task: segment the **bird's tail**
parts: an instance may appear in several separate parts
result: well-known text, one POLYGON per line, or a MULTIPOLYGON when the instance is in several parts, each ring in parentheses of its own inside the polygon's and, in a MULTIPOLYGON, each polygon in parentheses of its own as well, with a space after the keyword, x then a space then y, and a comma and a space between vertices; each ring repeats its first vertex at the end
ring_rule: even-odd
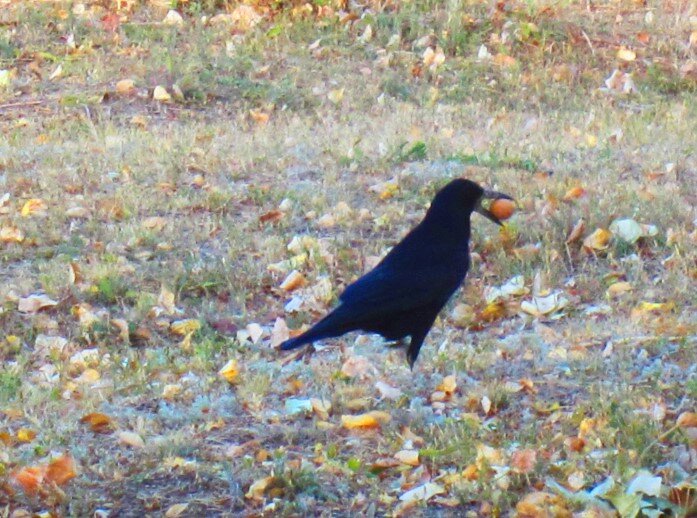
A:
POLYGON ((280 346, 280 350, 292 350, 322 339, 339 336, 350 330, 355 329, 355 326, 347 325, 343 320, 341 313, 336 310, 318 322, 311 328, 304 333, 296 337, 284 341, 280 346))

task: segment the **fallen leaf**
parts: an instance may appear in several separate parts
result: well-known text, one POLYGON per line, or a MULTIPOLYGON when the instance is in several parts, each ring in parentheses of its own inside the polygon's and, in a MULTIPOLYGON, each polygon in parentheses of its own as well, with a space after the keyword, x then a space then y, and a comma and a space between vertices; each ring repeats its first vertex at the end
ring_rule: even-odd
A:
POLYGON ((518 296, 527 294, 529 291, 525 286, 524 276, 518 275, 513 277, 501 286, 487 287, 484 290, 484 297, 487 303, 490 304, 500 299, 507 299, 513 296, 518 296))
POLYGON ((22 488, 25 493, 29 494, 33 494, 37 492, 43 479, 44 471, 43 469, 36 467, 25 467, 11 475, 11 479, 22 488))
POLYGON ((676 421, 677 426, 684 428, 697 428, 697 413, 693 412, 682 412, 678 417, 676 421))
POLYGON ((554 292, 546 296, 539 296, 533 297, 531 301, 523 301, 520 306, 520 310, 537 318, 559 311, 568 305, 568 301, 561 292, 554 292))
POLYGON ((632 50, 623 47, 621 48, 620 48, 617 54, 617 58, 621 60, 622 61, 630 62, 636 60, 636 54, 637 53, 632 50))
POLYGON ((162 285, 160 293, 157 300, 157 306, 165 313, 171 315, 178 311, 175 305, 175 294, 164 285, 162 285))
POLYGON ((401 397, 403 393, 400 389, 392 386, 382 381, 378 381, 375 385, 379 392, 382 398, 391 400, 395 400, 401 397))
POLYGON ((188 503, 181 503, 175 504, 170 506, 165 513, 165 518, 177 518, 183 514, 187 509, 189 505, 188 503))
POLYGON ((218 374, 226 380, 229 384, 235 384, 239 382, 239 378, 240 370, 236 359, 231 359, 219 370, 218 374))
POLYGON ((125 95, 129 94, 133 92, 135 88, 135 84, 134 80, 130 79, 122 79, 117 82, 115 86, 115 90, 117 94, 121 95, 125 95))
POLYGON ((390 415, 384 412, 377 411, 373 411, 368 413, 357 415, 341 415, 341 423, 344 428, 349 429, 370 429, 379 428, 381 424, 390 421, 390 415))
POLYGON ((171 9, 162 21, 163 25, 180 26, 184 24, 184 20, 182 16, 175 10, 171 9))
POLYGON ((581 218, 580 218, 569 233, 565 241, 567 245, 577 241, 580 239, 585 231, 585 221, 581 218))
POLYGON ((632 219, 626 218, 614 220, 610 225, 609 230, 625 241, 632 244, 643 237, 651 237, 657 235, 658 231, 657 227, 653 225, 641 225, 632 219))
POLYGON ((550 516, 557 516, 562 517, 571 516, 571 513, 566 509, 564 501, 560 496, 545 492, 535 492, 527 494, 516 506, 517 518, 536 518, 550 516))
POLYGON ((153 94, 153 99, 157 101, 163 102, 167 102, 171 101, 171 95, 167 92, 166 88, 160 85, 156 85, 154 89, 153 94))
POLYGON ((293 270, 283 281, 280 286, 281 289, 287 292, 291 292, 305 285, 306 281, 305 277, 297 270, 293 270))
POLYGON ((284 212, 280 210, 276 209, 259 216, 259 222, 262 224, 270 223, 272 224, 277 223, 282 220, 284 216, 284 212))
POLYGON ((290 333, 286 322, 283 318, 277 317, 275 321, 271 332, 270 343, 271 347, 275 348, 285 341, 290 337, 290 333))
POLYGON ((562 198, 563 201, 569 201, 580 198, 586 194, 586 190, 579 186, 571 188, 566 192, 562 198))
POLYGON ((27 313, 32 314, 37 312, 42 309, 55 306, 59 303, 53 300, 45 294, 32 294, 27 297, 19 299, 18 306, 18 310, 23 313, 27 313))
POLYGON ((328 94, 327 93, 327 97, 333 104, 338 105, 343 100, 345 88, 340 88, 342 89, 336 89, 330 90, 328 94))
POLYGON ((492 63, 503 68, 510 68, 516 65, 518 63, 514 57, 501 53, 497 53, 499 54, 494 55, 492 59, 492 63))
POLYGON ((34 430, 32 430, 25 428, 20 428, 16 434, 16 438, 18 442, 23 443, 28 443, 34 440, 37 434, 34 430))
POLYGON ((395 459, 404 464, 412 466, 420 466, 419 454, 418 450, 407 449, 409 450, 401 450, 394 455, 395 459))
POLYGON ((513 452, 510 463, 513 470, 514 471, 521 474, 527 474, 533 471, 537 462, 537 454, 535 450, 529 449, 521 449, 513 452))
POLYGON ((119 444, 127 446, 138 449, 142 449, 145 447, 145 443, 141 436, 135 432, 125 431, 119 431, 117 434, 117 439, 119 444))
POLYGON ((181 320, 176 320, 170 324, 170 330, 175 334, 182 336, 195 332, 201 329, 201 322, 197 319, 185 319, 181 320))
POLYGON ((167 220, 163 217, 157 216, 152 216, 154 217, 149 217, 142 221, 141 225, 144 229, 157 231, 158 232, 162 230, 165 226, 167 224, 167 220))
POLYGON ((73 459, 70 455, 66 454, 50 461, 46 468, 44 479, 49 482, 54 483, 59 486, 62 486, 77 475, 73 459))
POLYGON ((426 501, 435 496, 446 492, 445 488, 436 483, 428 482, 424 484, 416 487, 404 493, 399 497, 400 501, 405 502, 426 501))
POLYGON ((438 385, 436 389, 445 393, 446 395, 451 396, 457 388, 457 383, 455 375, 449 375, 444 377, 443 381, 438 385))
POLYGON ((345 376, 350 378, 359 377, 365 377, 370 373, 375 372, 375 369, 371 362, 365 357, 356 355, 348 358, 341 367, 341 373, 345 376))
POLYGON ((612 233, 606 229, 598 228, 591 234, 584 239, 583 244, 584 249, 589 252, 606 250, 609 246, 609 243, 612 236, 612 233))
POLYGON ((110 433, 114 430, 115 426, 111 418, 105 414, 101 413, 88 413, 80 419, 80 423, 87 424, 94 433, 110 433))
POLYGON ((0 229, 0 242, 11 243, 9 242, 21 243, 24 239, 24 233, 18 228, 14 226, 5 226, 0 229))
POLYGON ((23 217, 27 217, 35 215, 42 215, 46 213, 48 207, 46 203, 42 199, 34 198, 26 201, 22 207, 21 212, 20 212, 23 217))
POLYGON ((271 484, 276 478, 272 476, 261 478, 252 483, 245 495, 245 498, 255 500, 263 500, 265 491, 271 484))
POLYGON ((606 292, 606 296, 613 298, 632 291, 634 289, 630 283, 623 281, 620 282, 617 282, 610 285, 606 292))
POLYGON ((631 495, 632 494, 641 493, 650 496, 660 496, 662 484, 662 478, 659 476, 654 476, 649 472, 641 469, 638 474, 634 477, 627 487, 626 493, 631 495))

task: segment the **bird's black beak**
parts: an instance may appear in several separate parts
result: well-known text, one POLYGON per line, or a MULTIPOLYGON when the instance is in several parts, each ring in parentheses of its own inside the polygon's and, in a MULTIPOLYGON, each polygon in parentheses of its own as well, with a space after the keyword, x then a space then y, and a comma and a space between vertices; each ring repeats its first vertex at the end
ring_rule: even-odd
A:
POLYGON ((506 194, 494 191, 488 190, 484 190, 483 194, 474 210, 496 224, 501 226, 502 224, 500 220, 496 217, 486 208, 482 204, 483 201, 487 199, 492 200, 504 198, 503 199, 514 201, 514 199, 506 194))

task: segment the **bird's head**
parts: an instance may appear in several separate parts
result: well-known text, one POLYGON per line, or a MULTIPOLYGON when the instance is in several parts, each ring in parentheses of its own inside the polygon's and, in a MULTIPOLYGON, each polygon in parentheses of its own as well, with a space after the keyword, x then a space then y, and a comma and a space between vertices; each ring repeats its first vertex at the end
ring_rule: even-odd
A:
POLYGON ((477 212, 496 224, 501 225, 501 221, 483 206, 483 202, 488 199, 490 200, 503 198, 504 199, 513 200, 513 198, 503 193, 484 189, 476 183, 470 180, 462 178, 453 180, 441 189, 436 195, 431 205, 431 210, 439 211, 443 210, 453 215, 461 214, 469 218, 472 212, 477 212))

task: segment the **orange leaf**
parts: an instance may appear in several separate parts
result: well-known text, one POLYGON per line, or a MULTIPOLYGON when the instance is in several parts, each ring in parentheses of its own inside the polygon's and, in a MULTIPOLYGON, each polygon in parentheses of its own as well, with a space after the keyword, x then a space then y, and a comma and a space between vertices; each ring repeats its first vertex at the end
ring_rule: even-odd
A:
POLYGON ((25 493, 32 494, 36 492, 43 479, 43 469, 36 467, 25 467, 12 475, 13 481, 19 485, 23 489, 25 493))
POLYGON ((110 433, 114 428, 114 423, 110 417, 101 413, 89 413, 80 419, 81 423, 89 425, 91 429, 94 433, 110 433))
POLYGON ((586 190, 579 186, 577 186, 570 189, 565 193, 563 197, 563 201, 570 201, 574 199, 578 199, 586 194, 586 190))
POLYGON ((678 416, 676 423, 679 427, 684 428, 692 428, 697 427, 697 413, 693 412, 683 412, 678 416))
POLYGON ((59 486, 63 485, 76 476, 74 462, 71 456, 66 454, 51 461, 46 468, 45 475, 45 480, 54 483, 59 486))
POLYGON ((342 415, 341 420, 342 426, 347 429, 372 429, 379 428, 383 422, 387 422, 390 418, 389 414, 384 412, 374 411, 368 413, 357 415, 342 415))

